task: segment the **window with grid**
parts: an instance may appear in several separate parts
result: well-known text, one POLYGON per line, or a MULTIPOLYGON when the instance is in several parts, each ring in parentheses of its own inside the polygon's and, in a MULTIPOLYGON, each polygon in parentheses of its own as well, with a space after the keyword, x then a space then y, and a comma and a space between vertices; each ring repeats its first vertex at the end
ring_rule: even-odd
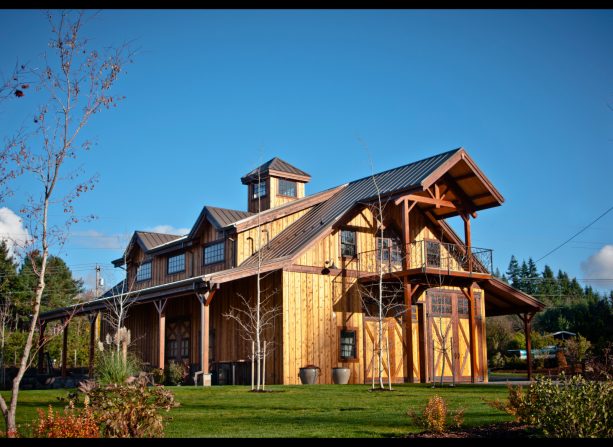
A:
POLYGON ((297 185, 295 181, 291 181, 283 179, 278 179, 278 194, 283 196, 296 197, 297 195, 297 185))
POLYGON ((217 243, 204 247, 203 259, 205 265, 212 264, 224 261, 225 258, 224 253, 224 241, 222 241, 217 243))
POLYGON ((136 280, 138 281, 142 281, 151 279, 152 271, 151 269, 152 267, 151 261, 149 261, 138 266, 136 276, 136 280))
POLYGON ((252 192, 253 190, 252 197, 253 199, 257 199, 258 197, 262 197, 266 196, 266 182, 264 181, 260 181, 262 182, 252 184, 252 192))
POLYGON ((340 358, 343 360, 347 360, 356 359, 357 355, 356 352, 356 330, 340 330, 340 358))
POLYGON ((411 307, 411 311, 412 321, 414 322, 418 321, 418 309, 417 305, 412 305, 411 307))
POLYGON ((171 274, 184 271, 185 269, 185 253, 178 255, 169 257, 168 259, 167 270, 168 274, 171 274))
POLYGON ((461 296, 458 299, 457 303, 458 309, 458 315, 461 316, 465 317, 469 316, 469 312, 470 308, 469 300, 465 297, 461 296))
POLYGON ((353 257, 357 255, 357 241, 356 232, 352 230, 341 230, 341 256, 346 256, 353 257))
POLYGON ((391 261, 393 263, 398 263, 402 260, 401 249, 401 244, 399 238, 387 237, 377 237, 377 260, 381 260, 381 259, 385 262, 391 261))
POLYGON ((426 266, 431 267, 440 267, 441 263, 440 248, 440 244, 435 241, 426 241, 426 266))
POLYGON ((181 357, 184 358, 189 358, 189 338, 183 338, 181 341, 181 357))
POLYGON ((452 299, 451 295, 447 294, 433 294, 431 297, 431 311, 433 316, 447 315, 451 315, 452 311, 452 299))

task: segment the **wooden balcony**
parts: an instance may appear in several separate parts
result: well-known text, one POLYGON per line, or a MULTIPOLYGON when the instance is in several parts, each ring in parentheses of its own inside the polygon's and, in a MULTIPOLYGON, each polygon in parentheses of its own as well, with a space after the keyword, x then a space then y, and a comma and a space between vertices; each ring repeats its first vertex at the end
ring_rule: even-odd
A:
POLYGON ((405 247, 394 246, 384 247, 379 250, 374 250, 360 253, 354 261, 347 264, 347 270, 356 270, 359 277, 366 282, 377 279, 380 272, 387 278, 392 277, 422 277, 427 280, 432 275, 449 278, 459 278, 488 279, 492 277, 492 250, 483 248, 465 246, 429 240, 414 241, 405 247))

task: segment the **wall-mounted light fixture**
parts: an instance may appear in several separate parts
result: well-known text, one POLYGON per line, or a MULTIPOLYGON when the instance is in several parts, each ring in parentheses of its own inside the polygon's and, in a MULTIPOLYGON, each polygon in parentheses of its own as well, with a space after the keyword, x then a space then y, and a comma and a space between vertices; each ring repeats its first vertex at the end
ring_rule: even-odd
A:
POLYGON ((322 274, 327 275, 330 273, 330 269, 336 269, 336 267, 333 260, 326 260, 324 264, 324 267, 321 272, 322 274))

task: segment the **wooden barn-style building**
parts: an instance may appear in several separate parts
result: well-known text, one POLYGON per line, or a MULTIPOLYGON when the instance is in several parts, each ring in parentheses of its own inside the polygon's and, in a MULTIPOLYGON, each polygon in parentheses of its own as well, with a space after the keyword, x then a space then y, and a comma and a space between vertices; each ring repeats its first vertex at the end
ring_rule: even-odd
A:
MULTIPOLYGON (((471 382, 487 382, 486 316, 520 314, 528 336, 533 315, 545 307, 541 302, 492 276, 492 250, 471 245, 471 221, 483 210, 502 205, 504 199, 463 147, 309 195, 304 192, 311 175, 276 157, 240 178, 247 190, 247 211, 204 206, 187 236, 135 231, 122 257, 112 262, 127 271, 123 286, 128 288, 132 304, 125 324, 131 331, 134 351, 151 366, 164 368, 171 360, 187 363, 193 371, 214 372, 214 383, 248 383, 245 372, 250 363, 251 344, 245 341, 236 322, 224 315, 242 304, 242 298, 254 301, 259 271, 262 290, 280 311, 266 337, 274 343, 266 360, 266 383, 299 384, 299 368, 313 364, 320 368, 319 383, 332 383, 332 368, 345 366, 351 370, 350 383, 369 383, 378 372, 373 356, 377 325, 376 310, 364 298, 377 293, 381 281, 389 309, 384 320, 385 358, 384 379, 390 374, 393 382, 427 382, 438 379, 471 382), (463 221, 463 234, 457 235, 445 219, 458 215, 463 221)), ((124 290, 118 286, 97 299, 73 308, 56 309, 41 315, 41 335, 47 322, 71 315, 89 315, 92 328, 101 320, 107 302, 124 290)), ((91 356, 93 360, 94 336, 105 336, 106 326, 102 322, 99 331, 92 330, 91 356)))

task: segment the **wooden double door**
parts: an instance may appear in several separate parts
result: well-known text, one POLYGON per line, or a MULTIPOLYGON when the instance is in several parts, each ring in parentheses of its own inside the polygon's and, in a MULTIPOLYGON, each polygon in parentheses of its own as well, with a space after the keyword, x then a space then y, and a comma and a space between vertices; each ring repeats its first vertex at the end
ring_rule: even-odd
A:
MULTIPOLYGON (((407 359, 411 352, 408 348, 407 341, 408 337, 405 336, 404 316, 384 318, 382 326, 382 367, 381 376, 386 383, 391 375, 391 383, 402 383, 408 380, 408 363, 407 359)), ((379 330, 378 317, 364 317, 364 355, 365 383, 372 383, 373 375, 376 382, 379 378, 379 360, 377 352, 379 344, 379 330)), ((413 376, 415 381, 419 381, 419 366, 418 357, 419 335, 417 315, 418 306, 413 306, 413 320, 411 325, 413 333, 413 376)))
MULTIPOLYGON (((427 348, 427 380, 451 382, 455 381, 462 382, 471 381, 471 351, 470 328, 470 303, 461 291, 453 291, 441 289, 429 289, 427 293, 427 316, 426 320, 427 348)), ((475 291, 476 309, 479 309, 480 294, 475 291)))

